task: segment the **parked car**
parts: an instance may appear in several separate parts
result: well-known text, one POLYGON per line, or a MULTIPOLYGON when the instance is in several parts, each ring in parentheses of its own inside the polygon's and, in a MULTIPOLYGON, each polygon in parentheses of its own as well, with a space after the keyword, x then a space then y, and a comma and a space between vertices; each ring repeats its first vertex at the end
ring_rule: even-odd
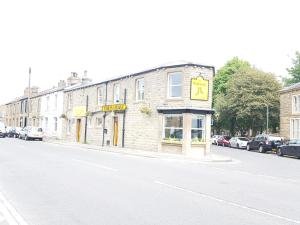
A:
POLYGON ((217 143, 218 138, 222 135, 213 135, 211 138, 211 143, 216 145, 217 143))
POLYGON ((277 150, 277 147, 281 145, 282 145, 282 141, 280 137, 278 137, 270 135, 260 134, 262 135, 257 135, 254 139, 249 141, 246 148, 248 151, 253 150, 257 150, 261 153, 265 153, 267 151, 277 150))
POLYGON ((231 147, 238 148, 238 149, 242 148, 246 148, 249 141, 249 139, 245 137, 233 137, 229 140, 230 146, 231 147))
POLYGON ((16 128, 10 127, 9 126, 6 130, 6 136, 10 138, 13 137, 17 136, 16 135, 16 128))
POLYGON ((16 127, 15 130, 15 136, 13 137, 18 138, 19 137, 21 129, 23 128, 20 127, 16 127))
POLYGON ((299 158, 300 158, 300 139, 294 139, 292 140, 291 140, 286 144, 279 146, 277 150, 277 154, 278 156, 282 156, 286 155, 293 156, 299 158))
POLYGON ((31 127, 29 126, 24 128, 20 131, 19 138, 21 139, 28 140, 32 140, 37 139, 41 141, 43 140, 43 132, 42 128, 36 127, 31 127))
POLYGON ((6 135, 6 128, 4 124, 5 123, 0 122, 0 137, 4 138, 6 135))
POLYGON ((229 141, 231 137, 229 136, 220 136, 217 141, 217 144, 218 146, 221 145, 225 147, 226 145, 227 147, 231 145, 230 144, 229 141))

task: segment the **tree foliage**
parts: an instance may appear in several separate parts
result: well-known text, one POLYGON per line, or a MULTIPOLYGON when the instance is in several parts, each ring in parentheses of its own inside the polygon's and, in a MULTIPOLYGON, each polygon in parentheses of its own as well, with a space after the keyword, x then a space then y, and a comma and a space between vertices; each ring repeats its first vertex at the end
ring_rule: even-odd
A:
POLYGON ((269 107, 269 123, 271 128, 275 129, 279 124, 279 95, 278 91, 280 90, 281 86, 273 74, 263 72, 255 68, 247 67, 240 67, 232 76, 232 78, 227 82, 225 94, 219 94, 216 96, 215 107, 217 114, 217 118, 222 125, 222 128, 230 131, 232 135, 237 131, 245 132, 251 128, 255 131, 266 127, 266 120, 267 104, 269 107))
POLYGON ((292 77, 284 80, 285 86, 288 86, 292 84, 300 82, 300 52, 296 51, 295 56, 295 58, 291 60, 293 65, 292 67, 287 69, 288 73, 292 77))
POLYGON ((214 85, 213 89, 214 93, 214 96, 216 96, 220 94, 226 94, 227 86, 228 81, 231 79, 232 75, 233 75, 239 70, 243 68, 250 68, 251 66, 249 62, 242 60, 241 61, 238 57, 234 57, 234 58, 228 61, 223 67, 218 70, 214 79, 214 85))

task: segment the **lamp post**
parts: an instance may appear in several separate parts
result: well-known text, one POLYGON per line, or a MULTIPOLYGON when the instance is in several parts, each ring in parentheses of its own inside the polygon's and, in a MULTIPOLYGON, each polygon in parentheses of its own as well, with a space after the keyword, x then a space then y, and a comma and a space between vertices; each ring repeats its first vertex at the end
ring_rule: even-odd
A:
POLYGON ((267 125, 266 132, 268 135, 269 131, 268 133, 269 129, 269 107, 267 103, 267 122, 266 126, 267 125))

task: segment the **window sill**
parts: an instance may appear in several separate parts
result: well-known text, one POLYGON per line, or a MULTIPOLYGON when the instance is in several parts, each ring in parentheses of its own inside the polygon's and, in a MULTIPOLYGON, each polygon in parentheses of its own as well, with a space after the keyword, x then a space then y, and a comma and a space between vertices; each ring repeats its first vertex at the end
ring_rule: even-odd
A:
POLYGON ((173 145, 182 145, 182 141, 170 140, 162 140, 162 142, 161 140, 162 144, 173 145))
POLYGON ((208 143, 206 142, 192 142, 191 145, 194 146, 200 146, 205 145, 208 143))
POLYGON ((169 97, 165 100, 168 101, 183 101, 183 98, 181 97, 177 97, 171 98, 173 97, 169 97))

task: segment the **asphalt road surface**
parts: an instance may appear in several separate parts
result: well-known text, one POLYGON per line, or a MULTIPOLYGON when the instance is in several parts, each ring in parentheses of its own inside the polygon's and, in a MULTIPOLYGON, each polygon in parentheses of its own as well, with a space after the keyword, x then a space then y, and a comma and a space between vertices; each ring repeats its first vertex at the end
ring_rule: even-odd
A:
POLYGON ((0 140, 0 192, 23 218, 30 225, 201 225, 287 225, 300 224, 300 160, 292 158, 279 157, 274 154, 263 154, 228 148, 213 146, 213 152, 233 157, 234 161, 230 163, 200 163, 133 156, 57 145, 42 142, 32 141, 27 142, 22 140, 5 138, 0 140))

